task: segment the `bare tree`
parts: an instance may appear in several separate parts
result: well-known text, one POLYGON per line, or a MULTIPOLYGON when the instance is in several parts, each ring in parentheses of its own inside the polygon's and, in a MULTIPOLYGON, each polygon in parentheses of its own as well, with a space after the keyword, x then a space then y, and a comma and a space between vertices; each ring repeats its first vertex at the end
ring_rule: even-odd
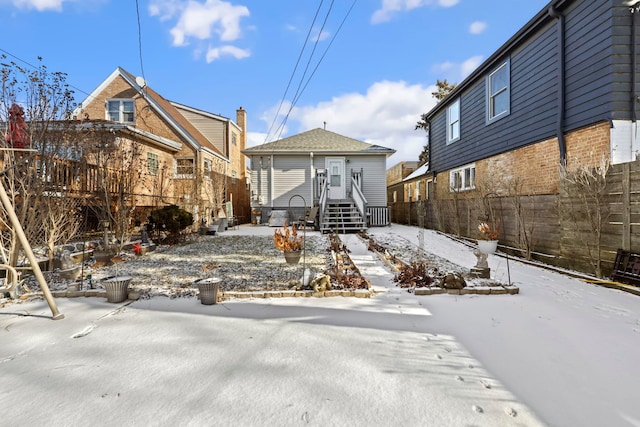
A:
MULTIPOLYGON (((148 186, 153 187, 154 180, 144 173, 146 169, 146 160, 142 155, 142 146, 136 142, 118 135, 107 126, 94 125, 88 127, 84 137, 85 141, 84 162, 91 170, 88 174, 92 183, 88 190, 92 201, 90 205, 97 217, 102 221, 108 221, 117 243, 116 249, 118 253, 129 240, 130 236, 132 219, 137 206, 138 196, 136 192, 148 186)), ((104 242, 108 246, 110 242, 104 242)))
MULTIPOLYGON (((65 73, 50 73, 43 64, 30 71, 13 62, 3 63, 0 72, 0 109, 1 121, 7 125, 4 144, 3 159, 5 171, 3 184, 12 201, 14 209, 30 244, 46 246, 49 260, 53 258, 55 245, 66 242, 74 236, 79 226, 76 203, 72 200, 74 189, 74 178, 77 174, 79 149, 76 128, 70 118, 74 106, 73 93, 67 86, 65 73)), ((13 229, 8 224, 5 211, 1 222, 7 226, 2 233, 2 246, 10 255, 7 260, 13 266, 17 265, 20 247, 13 229)))
POLYGON ((575 231, 575 235, 587 250, 588 261, 594 270, 595 276, 602 278, 602 258, 601 253, 603 228, 609 216, 609 208, 605 200, 607 181, 607 175, 610 168, 610 161, 602 156, 599 166, 591 167, 581 165, 571 168, 561 167, 561 179, 565 186, 570 206, 563 206, 564 213, 575 231))

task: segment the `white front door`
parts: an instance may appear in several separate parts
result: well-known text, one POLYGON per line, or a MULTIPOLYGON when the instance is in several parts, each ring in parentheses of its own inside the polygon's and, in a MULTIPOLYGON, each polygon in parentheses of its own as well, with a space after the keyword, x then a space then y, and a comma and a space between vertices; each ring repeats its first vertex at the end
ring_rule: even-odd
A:
POLYGON ((345 167, 345 159, 342 157, 328 157, 326 160, 326 165, 328 174, 329 186, 329 193, 328 197, 331 199, 344 199, 346 194, 345 167))

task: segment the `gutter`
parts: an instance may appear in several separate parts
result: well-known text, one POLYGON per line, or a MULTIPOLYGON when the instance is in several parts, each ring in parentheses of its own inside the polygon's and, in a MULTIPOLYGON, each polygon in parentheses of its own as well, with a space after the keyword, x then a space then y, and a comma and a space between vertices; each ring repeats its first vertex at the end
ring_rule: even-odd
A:
POLYGON ((564 64, 565 50, 565 18, 552 3, 548 9, 548 13, 551 18, 558 20, 557 27, 557 33, 558 42, 556 45, 556 51, 559 67, 557 89, 557 130, 557 134, 560 156, 560 162, 562 166, 566 165, 566 142, 564 136, 565 106, 565 68, 564 64))

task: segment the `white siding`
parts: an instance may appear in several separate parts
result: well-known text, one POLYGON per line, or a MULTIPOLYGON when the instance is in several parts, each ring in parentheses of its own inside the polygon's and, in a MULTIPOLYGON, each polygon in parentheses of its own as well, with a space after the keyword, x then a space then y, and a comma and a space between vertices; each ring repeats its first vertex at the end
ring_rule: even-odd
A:
POLYGON ((386 157, 382 155, 380 156, 346 156, 349 161, 346 168, 348 175, 348 182, 347 191, 351 192, 351 171, 360 171, 362 168, 363 176, 363 193, 369 206, 373 206, 380 207, 387 206, 386 181, 386 157))
POLYGON ((274 159, 273 171, 274 175, 274 185, 273 208, 288 208, 290 199, 291 201, 291 206, 303 206, 303 201, 298 197, 291 199, 291 197, 298 194, 304 198, 307 206, 311 205, 313 201, 311 196, 312 192, 311 181, 309 174, 311 160, 309 156, 276 156, 274 159))

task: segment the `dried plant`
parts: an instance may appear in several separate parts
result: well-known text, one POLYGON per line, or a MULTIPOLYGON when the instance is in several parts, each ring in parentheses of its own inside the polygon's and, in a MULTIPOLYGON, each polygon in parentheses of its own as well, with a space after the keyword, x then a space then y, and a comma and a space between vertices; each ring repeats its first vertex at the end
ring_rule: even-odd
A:
POLYGON ((277 249, 284 252, 294 251, 298 251, 302 250, 303 246, 304 238, 298 235, 298 233, 295 223, 289 229, 287 224, 289 223, 285 222, 283 229, 276 229, 274 233, 274 244, 277 249))
POLYGON ((426 262, 422 261, 415 261, 400 270, 400 272, 392 279, 401 287, 425 287, 429 286, 433 283, 434 279, 431 275, 430 269, 426 262))
POLYGON ((478 230, 481 234, 484 237, 488 240, 497 240, 498 236, 498 231, 496 227, 492 224, 487 222, 481 222, 478 226, 478 230))

